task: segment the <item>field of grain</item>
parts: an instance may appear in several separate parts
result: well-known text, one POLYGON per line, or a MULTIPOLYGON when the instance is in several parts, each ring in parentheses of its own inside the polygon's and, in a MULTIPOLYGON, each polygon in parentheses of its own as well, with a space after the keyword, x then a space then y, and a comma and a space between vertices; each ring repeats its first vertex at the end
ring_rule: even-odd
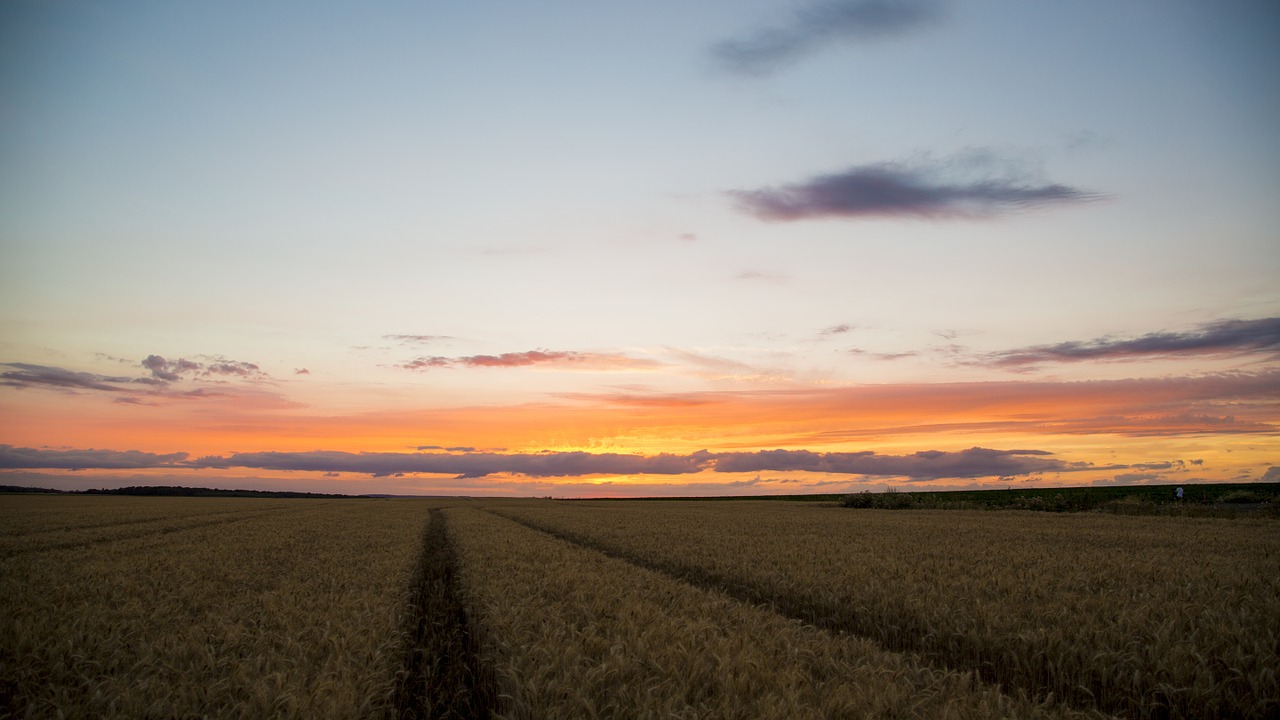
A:
POLYGON ((0 713, 15 717, 358 717, 375 715, 389 702, 399 664, 406 595, 417 560, 426 508, 411 502, 168 498, 9 496, 0 499, 0 604, 5 610, 0 630, 0 691, 7 706, 0 713))
POLYGON ((990 682, 1079 707, 1134 717, 1273 718, 1280 709, 1280 537, 1275 521, 1012 512, 847 510, 800 503, 664 503, 660 510, 641 503, 577 502, 502 506, 498 511, 526 524, 698 585, 719 588, 744 601, 767 604, 788 617, 829 629, 871 638, 886 648, 914 653, 937 666, 976 672, 990 682))
POLYGON ((788 502, 158 498, 0 495, 0 717, 293 717, 1050 718, 1084 717, 1265 718, 1280 714, 1280 524, 1273 520, 968 511, 882 511, 788 502))

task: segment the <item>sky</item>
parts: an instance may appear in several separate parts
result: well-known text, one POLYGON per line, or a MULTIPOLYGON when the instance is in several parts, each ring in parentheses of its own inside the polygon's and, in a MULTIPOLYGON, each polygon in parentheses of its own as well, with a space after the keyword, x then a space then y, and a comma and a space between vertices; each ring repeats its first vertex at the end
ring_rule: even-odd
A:
POLYGON ((734 2, 182 2, 11 0, 0 5, 0 484, 72 489, 164 484, 321 492, 582 497, 723 495, 1220 482, 1280 481, 1280 51, 1280 6, 1251 0, 1030 3, 1013 0, 738 0, 734 2))

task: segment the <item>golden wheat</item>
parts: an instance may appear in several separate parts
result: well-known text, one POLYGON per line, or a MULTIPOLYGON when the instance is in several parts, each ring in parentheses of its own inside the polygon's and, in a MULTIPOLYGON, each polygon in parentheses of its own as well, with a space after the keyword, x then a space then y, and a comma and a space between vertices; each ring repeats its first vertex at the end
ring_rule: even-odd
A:
POLYGON ((398 662, 406 590, 417 555, 426 508, 413 502, 164 498, 3 498, 3 513, 26 517, 26 533, 0 542, 0 604, 7 609, 0 630, 0 675, 13 717, 356 717, 376 714, 390 695, 398 662))
POLYGON ((1023 718, 1081 716, 1085 714, 1039 706, 1023 698, 1005 695, 977 681, 974 674, 939 670, 852 636, 835 634, 789 620, 765 608, 752 606, 549 536, 476 508, 446 509, 448 527, 458 552, 464 589, 505 699, 498 718, 818 718, 822 717, 1023 718))
POLYGON ((502 512, 699 583, 727 587, 745 599, 772 604, 803 620, 868 636, 891 648, 916 651, 939 665, 977 670, 989 680, 1074 704, 1139 717, 1273 717, 1280 709, 1280 534, 1275 521, 951 511, 860 511, 787 503, 553 503, 507 505, 502 512))

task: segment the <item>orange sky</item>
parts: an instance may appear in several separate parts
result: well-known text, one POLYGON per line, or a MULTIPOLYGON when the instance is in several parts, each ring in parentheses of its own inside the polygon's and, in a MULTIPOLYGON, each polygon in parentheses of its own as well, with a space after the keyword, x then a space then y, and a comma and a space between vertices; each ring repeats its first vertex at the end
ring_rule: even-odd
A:
POLYGON ((397 3, 371 13, 321 1, 302 13, 280 3, 41 2, 0 2, 0 484, 64 487, 166 483, 409 493, 552 494, 712 494, 1025 484, 1220 482, 1280 477, 1280 242, 1280 83, 1280 5, 1269 3, 870 2, 865 0, 651 3, 397 3))
MULTIPOLYGON (((778 449, 828 454, 867 453, 899 459, 923 452, 959 453, 972 448, 1032 451, 1073 466, 1070 471, 1029 471, 1017 479, 1042 484, 1220 481, 1259 478, 1277 459, 1276 433, 1280 425, 1280 373, 1273 371, 1143 379, 1083 381, 1019 380, 667 392, 628 390, 558 394, 535 403, 427 408, 328 414, 282 396, 280 384, 221 384, 206 394, 172 393, 121 403, 114 392, 4 388, 8 408, 0 429, 10 446, 59 450, 134 450, 153 454, 186 453, 186 460, 129 468, 140 482, 154 476, 209 482, 213 477, 258 481, 266 471, 276 486, 305 487, 317 482, 329 488, 343 478, 355 488, 439 491, 455 485, 472 492, 508 492, 537 486, 581 493, 607 480, 654 492, 663 486, 720 487, 729 492, 748 475, 758 491, 789 491, 768 482, 800 478, 815 490, 837 482, 846 487, 893 485, 969 486, 984 479, 969 475, 953 478, 845 474, 790 467, 746 474, 704 469, 672 475, 577 471, 563 478, 512 475, 504 469, 454 484, 445 473, 354 473, 339 466, 327 471, 226 465, 196 469, 187 466, 198 457, 259 453, 292 454, 293 461, 315 452, 388 455, 527 456, 575 453, 651 457, 663 454, 685 457, 703 450, 735 456, 778 449)), ((44 473, 56 486, 119 478, 126 468, 11 468, 9 472, 44 473)), ((1008 483, 996 471, 984 481, 1008 483)))

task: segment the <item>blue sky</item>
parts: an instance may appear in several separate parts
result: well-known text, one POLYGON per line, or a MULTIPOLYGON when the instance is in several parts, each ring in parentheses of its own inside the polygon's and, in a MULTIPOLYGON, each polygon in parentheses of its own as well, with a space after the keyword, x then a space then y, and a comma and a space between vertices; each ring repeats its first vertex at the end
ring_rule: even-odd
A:
MULTIPOLYGON (((310 417, 562 401, 605 393, 747 392, 912 383, 1114 380, 1273 370, 1267 344, 1236 352, 1161 353, 1012 369, 980 359, 1020 349, 1175 334, 1215 336, 1215 324, 1280 316, 1277 190, 1280 186, 1280 10, 1261 2, 888 2, 581 3, 290 3, 6 2, 0 14, 0 362, 115 378, 121 371, 147 377, 146 357, 228 359, 258 367, 250 388, 310 417)), ((0 389, 18 445, 79 448, 129 437, 20 433, 23 418, 97 406, 85 389, 15 380, 0 389)), ((174 422, 157 409, 131 418, 141 428, 174 422)), ((186 445, 148 448, 143 436, 122 450, 195 451, 186 445)))

